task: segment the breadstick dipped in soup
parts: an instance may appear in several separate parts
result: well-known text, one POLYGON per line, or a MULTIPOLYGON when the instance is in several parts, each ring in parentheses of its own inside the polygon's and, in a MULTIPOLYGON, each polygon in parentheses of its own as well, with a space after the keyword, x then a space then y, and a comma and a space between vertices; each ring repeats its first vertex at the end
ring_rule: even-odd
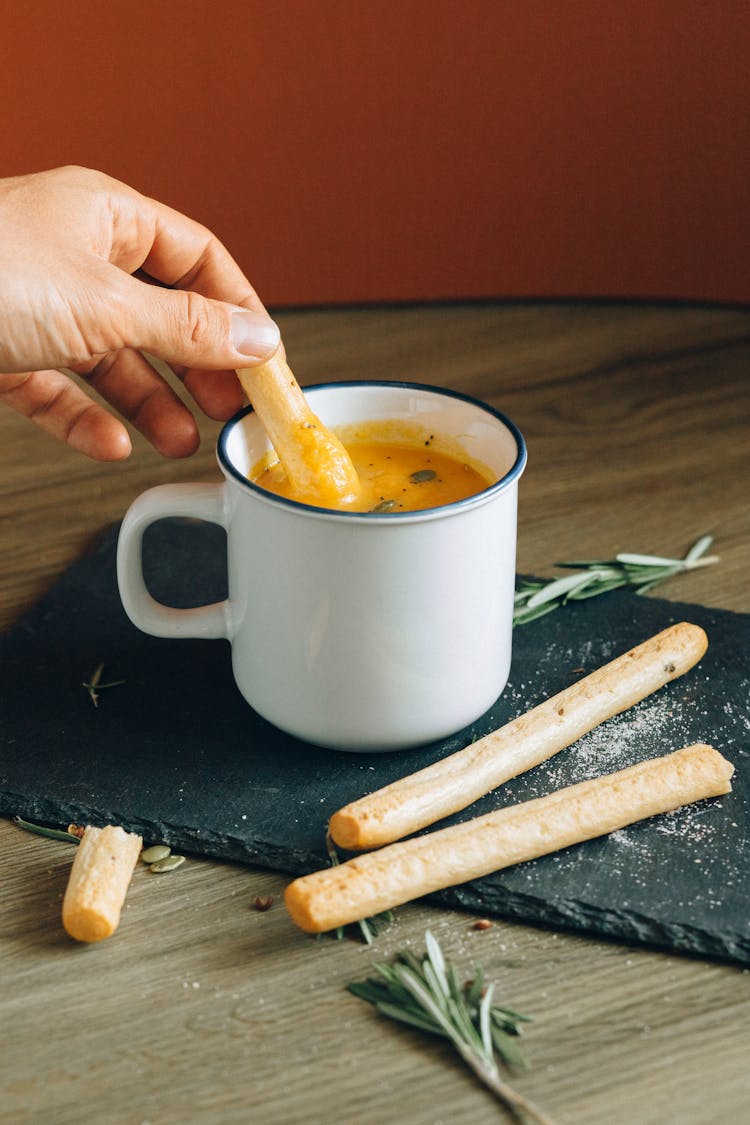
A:
POLYGON ((334 498, 324 476, 320 479, 318 495, 302 494, 285 470, 282 460, 271 454, 254 466, 250 475, 254 483, 280 496, 325 507, 362 512, 393 513, 421 510, 460 501, 481 491, 494 482, 495 476, 488 468, 470 459, 454 442, 448 447, 447 439, 406 422, 376 421, 343 428, 338 434, 355 470, 359 483, 358 492, 334 498))
POLYGON ((237 374, 244 391, 263 424, 296 499, 306 502, 331 507, 353 503, 359 495, 360 486, 356 471, 347 452, 337 437, 328 430, 312 411, 281 350, 267 361, 253 368, 238 370, 237 374))

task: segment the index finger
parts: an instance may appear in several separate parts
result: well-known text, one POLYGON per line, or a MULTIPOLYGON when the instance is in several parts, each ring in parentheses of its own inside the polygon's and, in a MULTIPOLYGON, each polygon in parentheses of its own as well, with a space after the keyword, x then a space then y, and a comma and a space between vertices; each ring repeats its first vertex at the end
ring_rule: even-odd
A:
POLYGON ((208 297, 259 311, 265 310, 253 287, 227 249, 209 229, 165 205, 149 200, 153 207, 156 220, 151 247, 141 266, 148 274, 173 288, 196 291, 208 297))
MULTIPOLYGON (((259 312, 267 312, 250 282, 224 245, 207 227, 157 200, 133 192, 136 213, 135 217, 139 230, 139 272, 164 285, 181 290, 191 290, 211 298, 221 300, 259 312)), ((234 372, 174 367, 175 372, 207 415, 219 419, 228 418, 243 406, 244 397, 234 372)), ((126 264, 118 262, 113 249, 114 264, 126 264)))

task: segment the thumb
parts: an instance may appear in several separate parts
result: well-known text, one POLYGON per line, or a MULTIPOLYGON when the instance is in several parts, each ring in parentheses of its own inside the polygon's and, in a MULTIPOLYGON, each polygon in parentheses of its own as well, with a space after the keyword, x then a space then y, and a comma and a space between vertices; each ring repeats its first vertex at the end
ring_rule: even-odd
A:
POLYGON ((168 362, 201 369, 230 369, 259 363, 269 358, 280 346, 280 330, 267 313, 212 299, 192 291, 172 290, 151 285, 125 274, 127 323, 119 328, 123 346, 141 348, 154 354, 168 362))

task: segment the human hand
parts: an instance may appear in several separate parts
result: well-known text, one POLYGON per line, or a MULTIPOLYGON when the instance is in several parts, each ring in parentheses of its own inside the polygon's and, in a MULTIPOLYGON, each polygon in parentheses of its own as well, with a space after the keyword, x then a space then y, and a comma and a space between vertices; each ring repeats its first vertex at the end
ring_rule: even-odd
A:
POLYGON ((266 360, 279 347, 279 333, 245 276, 218 239, 201 224, 101 173, 73 166, 0 181, 0 399, 75 449, 102 461, 126 458, 132 446, 125 425, 59 368, 77 373, 166 457, 191 455, 199 444, 198 427, 189 409, 141 353, 141 349, 168 362, 205 414, 223 421, 243 405, 242 390, 233 370, 266 360))

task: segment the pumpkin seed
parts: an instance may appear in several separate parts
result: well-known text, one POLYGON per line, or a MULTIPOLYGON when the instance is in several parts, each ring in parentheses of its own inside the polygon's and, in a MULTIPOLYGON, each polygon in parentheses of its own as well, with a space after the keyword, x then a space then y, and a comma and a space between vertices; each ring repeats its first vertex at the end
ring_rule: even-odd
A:
POLYGON ((431 469, 421 469, 410 474, 410 478, 411 482, 416 484, 426 482, 434 479, 437 475, 435 470, 431 469))
POLYGON ((378 513, 391 512, 396 506, 398 502, 394 499, 387 499, 382 501, 371 509, 369 510, 373 513, 378 513))
POLYGON ((167 872, 176 868, 185 862, 185 857, 180 855, 170 855, 155 862, 150 865, 150 871, 157 874, 167 872))
POLYGON ((147 865, 160 861, 168 857, 171 853, 171 848, 163 844, 158 844, 149 847, 142 851, 140 858, 143 863, 147 865))

